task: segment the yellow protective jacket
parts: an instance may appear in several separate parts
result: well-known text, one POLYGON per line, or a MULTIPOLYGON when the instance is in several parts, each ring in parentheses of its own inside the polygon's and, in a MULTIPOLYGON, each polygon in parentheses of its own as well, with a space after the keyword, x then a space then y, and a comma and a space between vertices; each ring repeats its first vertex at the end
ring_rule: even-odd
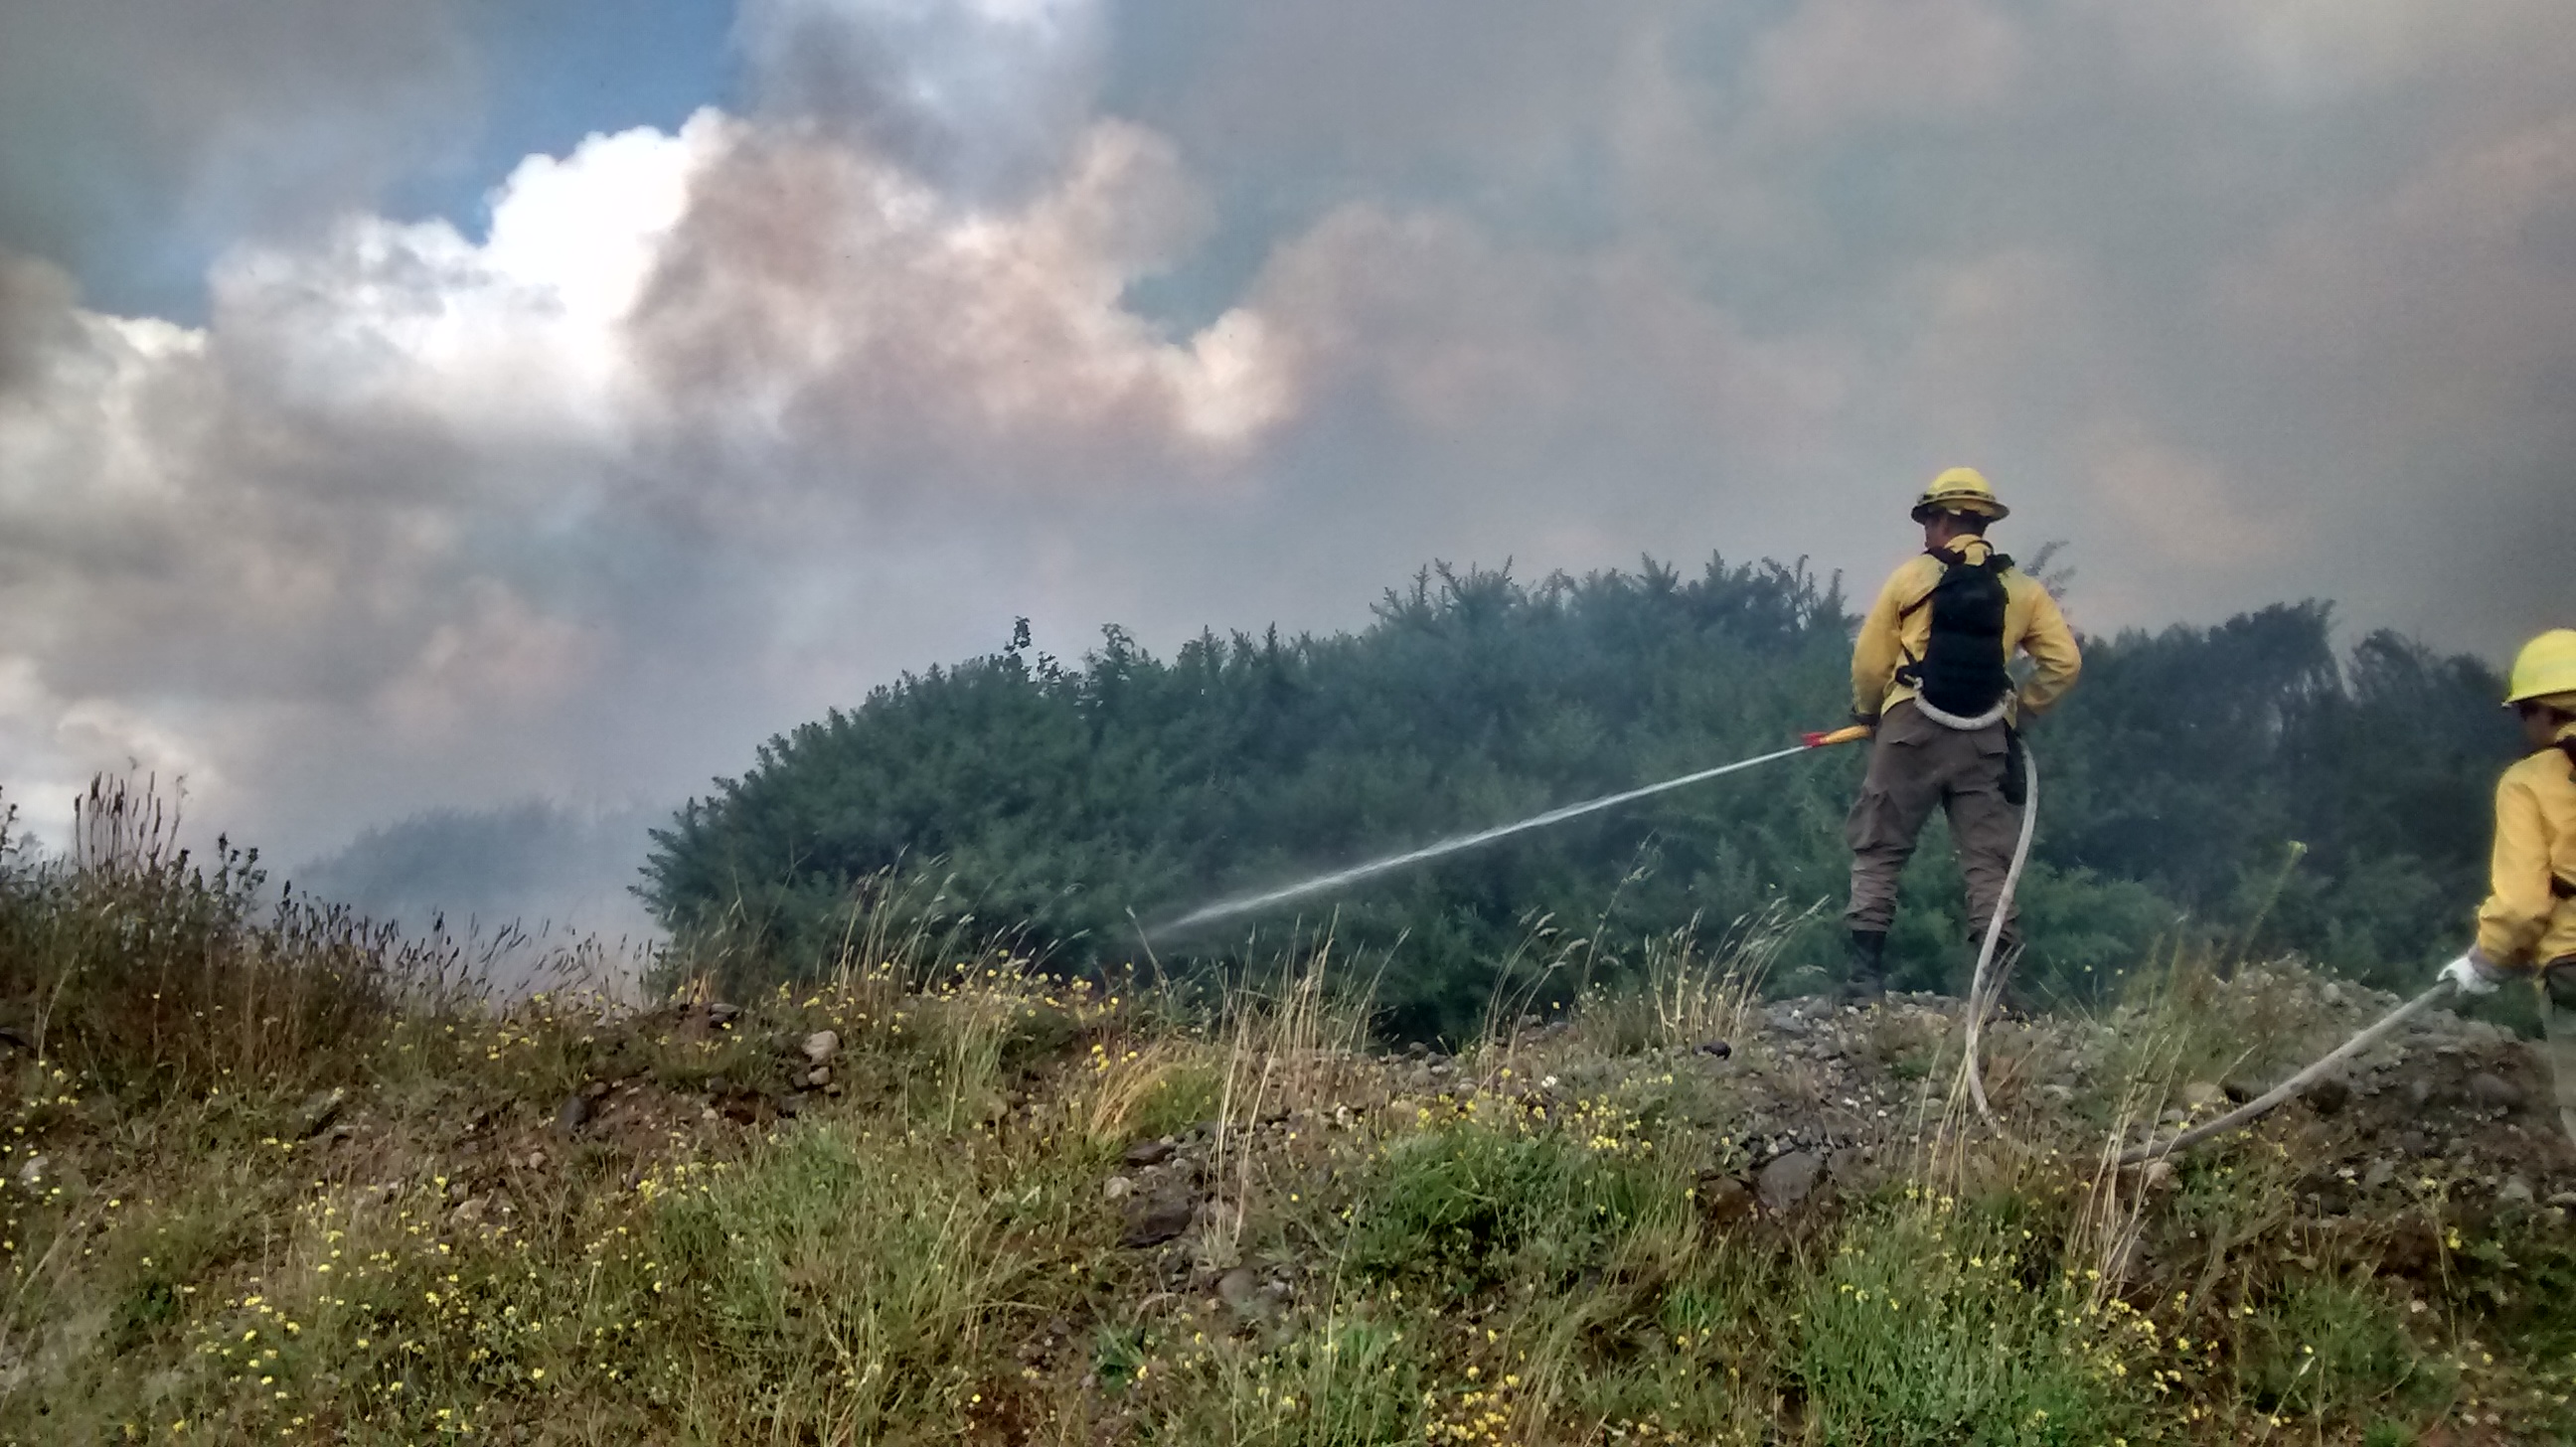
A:
MULTIPOLYGON (((2491 895, 2478 911, 2478 949, 2492 963, 2511 968, 2545 964, 2576 955, 2576 899, 2563 897, 2563 891, 2576 890, 2576 762, 2565 749, 2552 747, 2527 757, 2504 772, 2497 791, 2491 895)), ((2576 724, 2570 724, 2557 735, 2562 742, 2576 738, 2576 724)))
MULTIPOLYGON (((1930 608, 1920 606, 1944 574, 1947 565, 1927 553, 1915 556, 1894 571, 1859 628, 1853 656, 1854 713, 1872 719, 1915 693, 1894 677, 1907 658, 1922 659, 1931 631, 1930 608)), ((2004 641, 2007 662, 2017 650, 2026 651, 2038 665, 2015 699, 2019 716, 2035 717, 2050 707, 2075 683, 2082 664, 2077 643, 2053 597, 2035 580, 2013 568, 2002 573, 2007 596, 2004 641)), ((1969 537, 1951 545, 1972 562, 1981 562, 1990 548, 1982 538, 1969 537)))

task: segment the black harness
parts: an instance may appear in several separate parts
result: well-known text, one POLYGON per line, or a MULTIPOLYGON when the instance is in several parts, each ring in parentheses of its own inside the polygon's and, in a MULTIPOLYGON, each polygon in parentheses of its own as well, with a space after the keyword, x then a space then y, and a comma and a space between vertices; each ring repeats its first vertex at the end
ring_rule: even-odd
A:
POLYGON ((2012 685, 2004 658, 2004 634, 2009 595, 2002 576, 2012 565, 2012 558, 1989 549, 1984 561, 1972 563, 1960 552, 1932 548, 1927 554, 1944 564, 1941 577, 1924 597, 1900 610, 1899 622, 1928 607, 1931 614, 1924 655, 1918 659, 1908 650, 1894 677, 1942 712, 1972 718, 1984 714, 2008 693, 2012 685))

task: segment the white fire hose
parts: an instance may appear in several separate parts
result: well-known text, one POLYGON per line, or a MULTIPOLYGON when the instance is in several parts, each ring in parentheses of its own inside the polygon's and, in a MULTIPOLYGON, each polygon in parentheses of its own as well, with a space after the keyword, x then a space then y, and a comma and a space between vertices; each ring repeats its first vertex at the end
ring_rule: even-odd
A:
MULTIPOLYGON (((2446 978, 2395 1009, 2289 1079, 2222 1116, 2163 1140, 2137 1145, 2118 1156, 2117 1165, 2124 1169, 2156 1160, 2249 1125, 2298 1095, 2447 995, 2455 986, 2446 978)), ((1992 970, 1998 943, 2031 848, 2036 822, 2037 770, 2025 743, 2023 748, 2027 782, 2021 828, 2000 895, 1991 914, 1971 980, 1962 1070, 1975 1108, 1990 1128, 2010 1139, 1990 1104, 1982 1074, 1981 1043, 1983 1024, 2003 986, 2007 972, 1992 970)), ((2002 704, 1981 719, 1962 719, 1926 705, 1918 697, 1916 706, 1937 724, 1964 731, 1988 726, 2002 718, 2002 704)))

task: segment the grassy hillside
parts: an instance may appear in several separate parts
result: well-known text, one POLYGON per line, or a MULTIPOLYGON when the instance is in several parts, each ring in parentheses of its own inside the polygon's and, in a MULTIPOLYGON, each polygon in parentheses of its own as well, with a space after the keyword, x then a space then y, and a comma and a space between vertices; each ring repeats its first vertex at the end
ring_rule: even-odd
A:
POLYGON ((1373 1047, 1363 1027, 1368 977, 1320 945, 1223 997, 1051 978, 1016 958, 897 952, 792 991, 617 1006, 571 991, 490 1004, 458 980, 455 951, 400 945, 326 909, 254 909, 248 858, 195 862, 129 837, 85 866, 0 872, 0 1076, 11 1088, 0 1146, 0 1442, 1958 1443, 2563 1441, 2576 1362, 2576 1160, 2553 1132, 2534 1063, 2507 1032, 2446 1018, 2383 1049, 2327 1097, 2169 1170, 2107 1174, 2103 1146, 2168 1113, 2184 1118, 2314 1052, 2386 1001, 2285 965, 2218 978, 2189 958, 2139 972, 2116 1007, 2001 1028, 1990 1073, 2017 1144, 1974 1128, 1954 1106, 1958 1024, 1945 1001, 1899 998, 1863 1011, 1756 996, 1782 921, 1752 921, 1727 942, 1653 941, 1571 1010, 1527 1018, 1509 996, 1457 1053, 1373 1047))
MULTIPOLYGON (((765 745, 751 767, 658 833, 647 892, 667 926, 725 955, 726 979, 744 989, 827 976, 889 876, 911 927, 956 931, 971 914, 1061 968, 1095 972, 1147 961, 1143 930, 1213 900, 1780 747, 1849 710, 1849 619, 1838 587, 1790 565, 1712 563, 1696 578, 1659 566, 1523 585, 1504 574, 1439 572, 1385 597, 1371 628, 1336 637, 1204 636, 1159 661, 1116 630, 1077 667, 1015 647, 904 682, 765 745)), ((2379 984, 2412 979, 2455 948, 2481 884, 2487 799, 2515 745, 2487 669, 2381 633, 2338 658, 2323 605, 2277 606, 2212 627, 2088 639, 2084 682, 2031 736, 2043 776, 2036 866, 2022 890, 2032 948, 2024 974, 2040 998, 2101 1002, 2158 942, 2260 918, 2260 949, 2304 952, 2379 984)), ((1842 825, 1864 758, 1856 748, 1784 762, 1394 875, 1307 907, 1349 943, 1393 952, 1379 998, 1388 1028, 1419 1039, 1472 1036, 1502 962, 1548 925, 1634 953, 1641 942, 1690 923, 1840 898, 1848 865, 1842 825)), ((1967 956, 1957 876, 1936 824, 1890 941, 1900 978, 1925 986, 1955 981, 1967 956)), ((1300 922, 1289 911, 1184 938, 1155 937, 1150 954, 1172 972, 1259 965, 1300 922)), ((1815 988, 1840 969, 1839 933, 1827 912, 1785 943, 1782 966, 1815 988)))

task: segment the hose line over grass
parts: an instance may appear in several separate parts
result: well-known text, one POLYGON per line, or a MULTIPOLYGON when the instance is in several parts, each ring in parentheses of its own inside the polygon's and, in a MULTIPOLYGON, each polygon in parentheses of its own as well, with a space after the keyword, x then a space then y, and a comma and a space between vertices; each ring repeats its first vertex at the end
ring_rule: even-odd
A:
POLYGON ((2009 1138, 1990 1105, 1982 1075, 1980 1046, 1984 1020, 2004 987, 2011 961, 1988 977, 2007 918, 2033 842, 2037 814, 2038 770, 2025 744, 2023 749, 2026 778, 2021 825, 2004 883, 1992 910, 1972 976, 1964 1045, 1964 1072, 1975 1108, 1991 1129, 2009 1138))
POLYGON ((2306 1090, 2348 1060, 2378 1042, 2411 1017, 2437 1002, 2455 987, 2445 978, 2355 1035, 2333 1051, 2279 1085, 2225 1115, 2160 1142, 2151 1141, 2120 1154, 2116 1164, 2124 1169, 2159 1159, 2220 1134, 2242 1128, 2306 1090))
MULTIPOLYGON (((2395 1009, 2280 1085, 2222 1116, 2160 1142, 2152 1140, 2123 1152, 2116 1160, 2119 1168, 2139 1166, 2249 1125, 2298 1095, 2435 1003, 2455 987, 2445 979, 2395 1009)), ((2010 961, 1994 969, 1996 949, 2033 841, 2037 813, 2038 769, 2024 747, 2028 779, 2021 829, 2000 896, 1990 918, 1972 977, 1964 1046, 1963 1072, 1974 1106, 1987 1125, 2007 1141, 2011 1140, 1990 1104, 1982 1074, 1982 1027, 2009 975, 2010 961)))

